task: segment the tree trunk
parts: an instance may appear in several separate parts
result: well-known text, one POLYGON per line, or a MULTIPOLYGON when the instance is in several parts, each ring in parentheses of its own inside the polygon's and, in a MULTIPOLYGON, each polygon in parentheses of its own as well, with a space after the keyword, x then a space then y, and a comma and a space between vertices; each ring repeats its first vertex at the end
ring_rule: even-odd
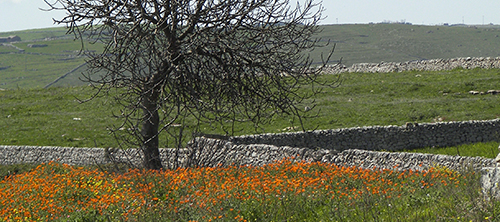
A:
POLYGON ((157 100, 154 95, 145 94, 147 95, 143 95, 142 106, 143 104, 143 112, 142 127, 141 134, 143 139, 141 148, 144 155, 143 164, 146 169, 153 169, 158 170, 163 168, 161 160, 159 153, 159 141, 158 137, 159 121, 159 116, 156 102, 157 100))

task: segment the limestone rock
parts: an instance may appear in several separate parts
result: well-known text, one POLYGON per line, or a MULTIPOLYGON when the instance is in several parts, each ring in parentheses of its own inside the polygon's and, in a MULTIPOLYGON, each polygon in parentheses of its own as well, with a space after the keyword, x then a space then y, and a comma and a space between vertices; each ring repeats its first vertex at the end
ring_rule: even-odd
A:
MULTIPOLYGON (((500 153, 499 153, 495 159, 496 162, 499 163, 500 163, 500 153)), ((500 147, 500 145, 498 148, 500 152, 500 147)))
POLYGON ((498 199, 500 196, 500 189, 499 185, 500 179, 500 168, 496 167, 485 167, 481 169, 481 176, 480 183, 481 181, 482 192, 486 199, 491 199, 489 198, 498 199))

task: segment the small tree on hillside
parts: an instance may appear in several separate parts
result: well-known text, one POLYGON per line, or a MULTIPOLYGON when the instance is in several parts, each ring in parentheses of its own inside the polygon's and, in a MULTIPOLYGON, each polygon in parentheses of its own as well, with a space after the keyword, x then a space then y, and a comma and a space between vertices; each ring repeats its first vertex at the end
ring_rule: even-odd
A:
POLYGON ((231 128, 227 122, 252 121, 257 125, 270 119, 275 115, 285 113, 300 117, 304 115, 296 106, 306 97, 315 94, 314 89, 307 95, 297 93, 301 86, 314 83, 322 69, 309 69, 312 62, 304 52, 320 46, 320 41, 312 36, 320 31, 317 24, 321 17, 322 6, 310 0, 306 0, 305 4, 293 6, 286 0, 89 0, 58 0, 54 2, 46 2, 52 10, 66 10, 67 16, 54 22, 67 25, 69 32, 81 39, 86 38, 104 43, 105 47, 103 53, 87 53, 88 72, 84 73, 85 79, 98 89, 96 95, 116 88, 117 100, 123 107, 120 117, 124 119, 122 127, 128 129, 129 137, 120 137, 141 147, 144 157, 144 167, 151 169, 163 168, 159 154, 159 134, 164 131, 168 133, 176 132, 179 142, 185 133, 177 128, 187 117, 198 123, 205 122, 231 128))

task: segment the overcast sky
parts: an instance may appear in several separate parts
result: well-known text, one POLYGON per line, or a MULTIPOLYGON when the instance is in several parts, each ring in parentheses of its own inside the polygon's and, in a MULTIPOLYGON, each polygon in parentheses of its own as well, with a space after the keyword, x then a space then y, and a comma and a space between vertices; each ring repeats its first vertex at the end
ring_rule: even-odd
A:
MULTIPOLYGON (((368 23, 372 22, 376 23, 386 21, 406 21, 414 24, 435 25, 446 23, 453 24, 463 23, 473 25, 487 24, 491 23, 496 24, 500 24, 500 0, 323 0, 323 5, 326 10, 323 15, 328 17, 321 24, 339 24, 368 23)), ((38 8, 47 8, 43 0, 0 0, 0 32, 19 30, 54 27, 52 18, 60 18, 64 16, 64 12, 44 12, 38 8)), ((48 0, 51 2, 55 0, 48 0)))

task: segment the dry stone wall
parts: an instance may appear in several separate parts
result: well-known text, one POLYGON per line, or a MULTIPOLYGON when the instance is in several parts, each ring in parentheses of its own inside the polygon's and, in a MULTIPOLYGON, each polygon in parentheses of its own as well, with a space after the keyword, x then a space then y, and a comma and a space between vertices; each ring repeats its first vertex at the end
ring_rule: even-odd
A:
POLYGON ((347 67, 341 64, 332 65, 325 68, 324 72, 329 74, 350 73, 355 72, 374 73, 402 72, 404 71, 430 71, 451 70, 457 68, 471 69, 478 68, 483 68, 487 69, 492 68, 500 68, 500 57, 477 57, 473 58, 469 57, 464 57, 465 58, 441 59, 422 60, 402 62, 398 63, 396 62, 364 63, 354 64, 350 67, 347 67))
MULTIPOLYGON (((308 161, 318 161, 336 152, 325 150, 313 150, 305 148, 281 147, 270 145, 262 144, 240 145, 232 143, 226 140, 222 140, 198 137, 191 141, 186 148, 180 149, 171 149, 173 148, 160 149, 160 153, 164 166, 168 168, 199 166, 206 166, 210 167, 234 165, 262 165, 286 158, 293 157, 299 157, 303 160, 308 161)), ((52 147, 26 146, 0 146, 0 164, 35 163, 44 163, 52 161, 73 165, 83 165, 117 163, 123 163, 137 166, 141 166, 142 153, 137 149, 130 149, 126 150, 118 149, 88 148, 52 147)))
MULTIPOLYGON (((254 135, 235 137, 224 140, 199 137, 190 142, 185 149, 159 149, 164 166, 168 168, 202 166, 252 165, 259 166, 283 159, 292 157, 309 162, 316 161, 335 164, 341 166, 359 166, 365 168, 393 169, 404 170, 408 169, 423 170, 436 165, 445 166, 452 169, 471 168, 478 170, 484 167, 496 167, 494 159, 475 157, 469 157, 423 154, 400 152, 386 152, 420 147, 435 146, 451 146, 466 143, 498 141, 500 118, 495 120, 416 124, 407 124, 403 126, 383 126, 363 127, 305 132, 254 135)), ((106 164, 111 163, 123 163, 135 166, 141 166, 142 153, 137 149, 122 150, 118 149, 85 148, 24 146, 0 146, 0 164, 33 163, 41 163, 53 161, 74 165, 106 164)))
MULTIPOLYGON (((196 138, 184 149, 161 149, 160 151, 164 166, 168 168, 181 167, 206 166, 210 167, 234 165, 246 165, 259 166, 287 158, 295 157, 294 160, 310 162, 316 161, 348 167, 355 166, 369 169, 424 170, 437 165, 459 170, 466 168, 478 170, 484 167, 494 167, 497 163, 492 159, 477 157, 469 157, 438 155, 398 152, 379 152, 353 149, 340 152, 323 149, 294 148, 285 146, 281 147, 263 144, 238 145, 226 140, 222 140, 206 138, 196 138)), ((107 151, 101 148, 67 148, 63 147, 5 146, 0 146, 0 164, 31 163, 41 163, 53 161, 74 165, 104 164, 111 163, 125 163, 134 166, 140 166, 141 154, 136 149, 107 151)))
POLYGON ((426 123, 420 124, 408 123, 402 126, 375 126, 325 130, 319 130, 307 132, 296 132, 273 134, 266 134, 231 137, 230 141, 236 144, 268 144, 278 146, 285 146, 315 149, 325 149, 339 151, 354 149, 380 151, 399 151, 417 148, 454 146, 463 144, 494 141, 500 141, 500 119, 493 120, 452 122, 426 123))
POLYGON ((186 166, 199 166, 254 165, 258 166, 270 163, 286 158, 296 157, 294 160, 310 162, 314 161, 333 164, 347 167, 356 166, 368 169, 387 169, 406 170, 410 169, 417 170, 425 170, 431 167, 440 166, 459 170, 467 168, 477 170, 486 167, 496 166, 496 162, 492 159, 479 157, 469 157, 425 154, 402 152, 381 152, 353 149, 345 150, 341 152, 325 149, 316 149, 300 148, 285 146, 276 146, 264 144, 251 144, 247 145, 237 144, 228 141, 206 138, 197 138, 187 147, 197 152, 192 153, 194 161, 189 162, 186 166))

